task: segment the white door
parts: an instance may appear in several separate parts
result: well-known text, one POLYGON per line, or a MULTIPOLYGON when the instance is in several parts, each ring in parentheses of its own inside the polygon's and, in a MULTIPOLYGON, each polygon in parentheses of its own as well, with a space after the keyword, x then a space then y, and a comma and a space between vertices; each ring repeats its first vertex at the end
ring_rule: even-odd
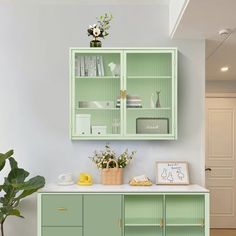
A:
POLYGON ((235 177, 236 157, 235 151, 236 147, 236 98, 206 98, 206 185, 210 192, 211 228, 236 228, 236 181, 235 177))

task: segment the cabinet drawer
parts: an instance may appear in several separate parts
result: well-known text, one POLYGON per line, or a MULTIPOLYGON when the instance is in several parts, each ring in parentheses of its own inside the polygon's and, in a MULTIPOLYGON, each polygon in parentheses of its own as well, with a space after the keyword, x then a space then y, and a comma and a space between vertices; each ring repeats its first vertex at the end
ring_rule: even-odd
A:
POLYGON ((42 195, 42 226, 82 226, 82 195, 76 194, 44 194, 46 195, 42 195))
POLYGON ((71 236, 82 236, 82 228, 80 227, 42 227, 42 236, 66 236, 64 235, 71 236))

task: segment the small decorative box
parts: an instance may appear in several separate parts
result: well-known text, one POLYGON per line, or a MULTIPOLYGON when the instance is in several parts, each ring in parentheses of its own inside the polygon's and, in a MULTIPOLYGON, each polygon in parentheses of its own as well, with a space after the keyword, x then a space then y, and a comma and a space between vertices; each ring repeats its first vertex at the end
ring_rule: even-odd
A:
POLYGON ((89 114, 77 114, 76 117, 76 134, 79 135, 90 135, 91 131, 91 115, 89 114))
POLYGON ((95 135, 105 135, 107 132, 107 126, 92 126, 92 134, 95 135))

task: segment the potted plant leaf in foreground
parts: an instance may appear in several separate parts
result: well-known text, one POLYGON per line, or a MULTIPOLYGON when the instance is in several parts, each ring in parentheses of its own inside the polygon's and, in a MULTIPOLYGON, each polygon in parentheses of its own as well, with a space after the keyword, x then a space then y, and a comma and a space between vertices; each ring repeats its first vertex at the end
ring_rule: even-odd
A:
POLYGON ((10 165, 10 171, 7 177, 4 178, 4 182, 0 186, 0 216, 1 232, 1 236, 4 236, 4 223, 8 216, 15 216, 23 218, 18 208, 20 201, 24 198, 32 194, 45 185, 45 181, 44 177, 40 176, 36 176, 30 179, 26 180, 30 173, 23 169, 18 167, 18 163, 16 161, 12 156, 14 153, 13 149, 4 154, 0 152, 0 171, 2 171, 8 161, 10 165))

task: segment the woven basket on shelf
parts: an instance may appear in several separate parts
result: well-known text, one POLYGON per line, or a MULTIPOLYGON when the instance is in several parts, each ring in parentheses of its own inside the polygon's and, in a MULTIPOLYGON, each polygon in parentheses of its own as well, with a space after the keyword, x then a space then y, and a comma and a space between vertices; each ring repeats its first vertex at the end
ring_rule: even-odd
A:
POLYGON ((123 168, 118 168, 118 164, 116 160, 110 159, 107 163, 107 164, 106 168, 102 169, 102 184, 107 185, 119 185, 123 184, 123 168), (115 162, 116 164, 117 165, 113 168, 109 168, 109 165, 111 162, 115 162))

